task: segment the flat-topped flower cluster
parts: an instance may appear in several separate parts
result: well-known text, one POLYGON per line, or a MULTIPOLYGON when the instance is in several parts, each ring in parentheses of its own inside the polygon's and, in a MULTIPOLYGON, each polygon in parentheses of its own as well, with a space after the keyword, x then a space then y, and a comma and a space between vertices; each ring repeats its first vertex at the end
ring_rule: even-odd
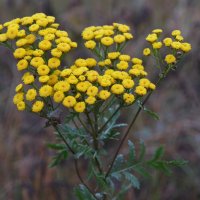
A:
MULTIPOLYGON (((27 109, 32 112, 40 113, 55 110, 60 104, 79 113, 91 108, 99 101, 107 101, 111 98, 116 98, 122 105, 132 105, 136 99, 145 95, 150 91, 157 87, 148 78, 142 60, 138 58, 133 58, 127 54, 123 54, 122 51, 126 43, 134 37, 130 32, 130 27, 126 25, 117 23, 113 23, 113 25, 97 26, 93 26, 85 28, 82 33, 82 37, 85 42, 85 47, 89 49, 95 54, 97 58, 79 58, 70 66, 66 67, 62 61, 64 55, 72 49, 77 47, 77 43, 71 40, 67 32, 59 29, 59 24, 55 22, 55 17, 47 16, 43 13, 37 13, 29 17, 18 18, 0 25, 1 34, 0 35, 0 43, 5 45, 13 50, 13 54, 17 61, 17 69, 22 72, 22 81, 16 88, 16 94, 13 99, 14 103, 20 111, 27 109)), ((145 48, 143 54, 147 56, 158 50, 164 45, 172 49, 172 53, 165 56, 165 60, 166 64, 172 64, 176 62, 176 51, 188 52, 191 48, 190 44, 181 42, 183 38, 180 31, 176 30, 171 35, 176 39, 166 38, 162 41, 158 41, 162 30, 157 28, 145 38, 151 44, 151 48, 145 48)))

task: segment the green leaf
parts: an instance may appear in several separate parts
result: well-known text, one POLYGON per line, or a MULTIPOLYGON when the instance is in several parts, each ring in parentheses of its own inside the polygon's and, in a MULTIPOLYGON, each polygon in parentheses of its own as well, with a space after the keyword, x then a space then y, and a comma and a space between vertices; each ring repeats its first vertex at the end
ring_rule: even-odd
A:
POLYGON ((56 150, 61 150, 66 148, 67 147, 63 144, 58 144, 48 143, 47 146, 48 148, 56 150))
POLYGON ((80 144, 78 142, 77 146, 76 151, 77 149, 77 152, 75 156, 77 157, 75 158, 80 158, 82 156, 88 157, 92 157, 94 155, 94 151, 93 148, 89 147, 91 146, 80 144))
POLYGON ((141 175, 145 177, 149 177, 152 175, 148 174, 150 173, 146 171, 145 168, 140 165, 135 165, 133 168, 134 171, 141 175))
POLYGON ((131 142, 133 141, 128 140, 129 151, 129 155, 128 162, 130 163, 134 161, 135 157, 135 147, 133 143, 131 142))
POLYGON ((167 174, 169 174, 167 175, 171 174, 171 170, 169 166, 167 165, 165 161, 159 160, 157 161, 153 161, 149 162, 149 165, 154 168, 158 170, 162 171, 167 174))
POLYGON ((180 167, 187 164, 189 162, 185 160, 172 160, 170 161, 166 161, 168 166, 173 167, 180 167))
POLYGON ((67 124, 68 123, 77 116, 77 113, 76 112, 72 112, 70 113, 64 118, 64 122, 67 124))
POLYGON ((124 156, 121 154, 119 154, 116 158, 112 168, 112 172, 114 172, 121 169, 125 161, 124 156))
POLYGON ((111 176, 117 180, 120 181, 122 177, 122 174, 117 172, 113 172, 112 174, 111 172, 111 176))
POLYGON ((78 199, 79 200, 96 200, 84 185, 79 185, 79 187, 76 187, 74 190, 74 192, 76 196, 78 199))
POLYGON ((141 161, 143 160, 146 152, 146 148, 143 142, 141 142, 140 145, 140 149, 139 156, 138 160, 141 161))
POLYGON ((137 101, 139 107, 145 111, 145 112, 151 116, 156 120, 159 120, 159 118, 158 114, 149 109, 144 106, 140 100, 137 101))
POLYGON ((149 109, 148 109, 145 107, 142 109, 148 114, 154 118, 155 120, 159 120, 159 118, 158 114, 154 112, 149 109))
POLYGON ((47 166, 49 167, 53 167, 59 164, 64 160, 67 158, 68 154, 67 150, 62 150, 60 151, 54 156, 52 162, 47 166))
POLYGON ((157 148, 152 159, 154 161, 155 161, 161 158, 164 154, 164 149, 162 145, 161 147, 157 148))
POLYGON ((132 184, 127 185, 123 184, 120 190, 117 194, 115 198, 113 199, 116 200, 124 200, 125 199, 125 195, 128 190, 132 187, 132 184))
POLYGON ((125 172, 123 173, 126 179, 131 183, 134 188, 140 189, 140 184, 137 178, 132 174, 128 172, 125 172))

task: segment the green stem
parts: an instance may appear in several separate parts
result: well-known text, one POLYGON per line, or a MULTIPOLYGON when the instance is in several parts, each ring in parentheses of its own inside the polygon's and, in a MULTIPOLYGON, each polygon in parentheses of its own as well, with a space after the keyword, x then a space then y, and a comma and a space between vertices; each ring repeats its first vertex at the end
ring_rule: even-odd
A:
MULTIPOLYGON (((92 121, 87 110, 86 109, 85 113, 87 117, 87 118, 92 130, 92 133, 93 143, 95 151, 99 152, 98 151, 99 146, 98 143, 98 134, 97 129, 98 131, 97 127, 98 127, 97 121, 97 117, 95 113, 95 127, 93 127, 92 122, 92 121)), ((96 156, 95 156, 94 160, 95 160, 96 165, 101 175, 103 173, 103 169, 102 171, 100 163, 98 160, 96 156)))
POLYGON ((78 114, 77 118, 85 130, 91 135, 91 131, 86 127, 84 123, 81 119, 79 115, 78 114))
MULTIPOLYGON (((106 173, 105 177, 107 178, 111 171, 114 163, 119 152, 124 142, 131 130, 131 129, 140 113, 142 109, 142 108, 146 102, 147 102, 151 95, 153 91, 151 91, 147 96, 143 102, 141 107, 139 107, 136 113, 129 126, 122 139, 116 151, 109 167, 106 173)), ((160 77, 158 80, 156 85, 158 85, 163 78, 164 77, 160 77)))
POLYGON ((62 134, 58 128, 57 125, 52 125, 55 129, 65 144, 66 146, 74 156, 74 163, 76 172, 79 179, 82 184, 84 185, 94 198, 94 199, 98 200, 93 192, 85 182, 82 177, 79 170, 78 165, 78 161, 75 157, 75 152, 70 146, 67 141, 62 134))
POLYGON ((122 106, 122 105, 121 103, 115 111, 106 122, 98 131, 98 133, 101 133, 103 130, 114 116, 115 116, 122 106))

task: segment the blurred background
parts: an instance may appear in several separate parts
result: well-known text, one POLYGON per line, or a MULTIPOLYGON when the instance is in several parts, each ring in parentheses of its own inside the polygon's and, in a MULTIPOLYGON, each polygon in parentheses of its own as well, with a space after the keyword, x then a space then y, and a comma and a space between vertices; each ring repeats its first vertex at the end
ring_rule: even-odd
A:
MULTIPOLYGON (((142 190, 131 189, 125 200, 195 200, 200 199, 200 119, 199 113, 200 87, 200 53, 199 49, 200 43, 200 0, 177 0, 171 1, 165 0, 161 1, 157 0, 103 0, 99 1, 87 0, 0 0, 0 23, 37 12, 44 12, 57 18, 57 22, 61 23, 61 27, 69 32, 72 39, 82 44, 68 56, 68 60, 89 55, 89 51, 84 49, 80 36, 82 29, 87 26, 109 24, 113 22, 125 23, 131 26, 135 39, 125 50, 133 56, 139 56, 146 44, 144 38, 154 28, 163 28, 164 32, 169 34, 174 29, 181 29, 186 40, 192 44, 193 49, 185 59, 176 72, 170 74, 166 80, 148 102, 148 107, 159 113, 160 121, 155 121, 144 113, 140 116, 134 129, 134 136, 130 136, 136 143, 140 140, 144 141, 147 146, 149 156, 155 148, 164 145, 167 159, 177 159, 181 158, 189 161, 188 165, 182 168, 174 169, 173 176, 166 176, 161 173, 155 173, 151 179, 142 179, 142 190)), ((64 163, 56 169, 47 167, 53 153, 47 149, 46 144, 54 140, 53 129, 43 129, 45 122, 39 118, 27 113, 18 112, 12 102, 15 86, 19 81, 19 76, 16 69, 16 63, 8 49, 0 47, 0 162, 0 200, 73 200, 72 193, 73 184, 79 183, 70 160, 64 163)), ((122 116, 128 120, 131 115, 131 110, 122 116)), ((146 71, 152 71, 150 65, 146 71)))

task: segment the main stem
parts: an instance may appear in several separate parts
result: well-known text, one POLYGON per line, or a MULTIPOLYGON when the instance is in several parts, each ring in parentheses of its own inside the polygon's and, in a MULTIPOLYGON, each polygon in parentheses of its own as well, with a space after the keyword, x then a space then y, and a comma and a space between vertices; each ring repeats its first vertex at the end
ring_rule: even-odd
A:
MULTIPOLYGON (((107 172, 106 173, 105 177, 107 178, 111 171, 117 156, 120 150, 123 145, 123 144, 126 139, 128 135, 131 130, 131 129, 135 122, 143 107, 150 97, 153 91, 151 91, 147 96, 141 105, 138 109, 128 128, 123 137, 117 149, 111 162, 110 167, 109 167, 107 172)), ((157 82, 156 85, 158 85, 163 78, 164 77, 160 77, 157 82)), ((168 70, 166 74, 165 72, 165 76, 168 72, 168 70)))
MULTIPOLYGON (((92 133, 93 143, 95 151, 98 151, 99 150, 98 137, 98 128, 97 115, 96 117, 97 113, 96 112, 94 117, 95 121, 95 125, 93 127, 92 122, 92 121, 87 110, 86 109, 85 113, 92 130, 92 133)), ((103 171, 101 167, 100 163, 97 158, 96 155, 94 159, 94 160, 98 169, 99 173, 101 173, 102 175, 103 171)))
POLYGON ((93 192, 85 182, 82 177, 79 170, 78 165, 78 161, 75 157, 75 152, 70 146, 67 141, 62 134, 58 128, 57 125, 52 125, 55 129, 65 144, 72 154, 73 154, 74 158, 74 162, 76 173, 81 183, 84 185, 94 198, 94 199, 98 200, 98 199, 93 192))

